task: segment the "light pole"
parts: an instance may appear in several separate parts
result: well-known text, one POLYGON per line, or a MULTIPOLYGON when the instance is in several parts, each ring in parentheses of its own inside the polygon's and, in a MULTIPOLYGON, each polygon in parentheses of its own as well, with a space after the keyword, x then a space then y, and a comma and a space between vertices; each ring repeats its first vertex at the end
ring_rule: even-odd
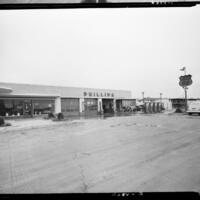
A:
POLYGON ((143 102, 144 104, 144 92, 142 92, 142 96, 143 102))
POLYGON ((162 103, 162 93, 160 93, 160 103, 162 103))

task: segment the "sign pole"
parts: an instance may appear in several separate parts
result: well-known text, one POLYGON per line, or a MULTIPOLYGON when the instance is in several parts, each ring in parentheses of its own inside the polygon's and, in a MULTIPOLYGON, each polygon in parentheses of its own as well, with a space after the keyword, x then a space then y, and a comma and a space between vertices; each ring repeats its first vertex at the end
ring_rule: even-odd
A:
POLYGON ((185 93, 185 111, 187 111, 187 87, 184 87, 185 93))
MULTIPOLYGON (((184 87, 185 95, 185 112, 187 112, 187 86, 184 87)), ((186 67, 184 67, 184 73, 186 77, 186 67)))
MULTIPOLYGON (((185 112, 187 112, 187 86, 184 87, 185 93, 185 112)), ((184 67, 184 73, 186 77, 186 67, 184 67)))
MULTIPOLYGON (((187 86, 184 87, 185 93, 185 112, 187 112, 187 86)), ((184 67, 184 72, 186 77, 186 67, 184 67)))

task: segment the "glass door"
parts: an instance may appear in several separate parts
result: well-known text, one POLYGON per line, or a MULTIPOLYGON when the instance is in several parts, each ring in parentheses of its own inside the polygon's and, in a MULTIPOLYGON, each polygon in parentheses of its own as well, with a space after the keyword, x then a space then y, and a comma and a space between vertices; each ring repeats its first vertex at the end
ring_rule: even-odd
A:
POLYGON ((24 100, 23 107, 23 112, 24 116, 32 116, 32 104, 31 100, 24 100))

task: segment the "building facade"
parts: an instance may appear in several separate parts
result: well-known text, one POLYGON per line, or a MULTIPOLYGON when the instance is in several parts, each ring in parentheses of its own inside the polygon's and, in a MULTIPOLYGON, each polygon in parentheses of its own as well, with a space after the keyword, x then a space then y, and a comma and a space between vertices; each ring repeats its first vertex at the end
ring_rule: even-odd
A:
POLYGON ((55 114, 62 112, 66 116, 77 115, 81 114, 86 115, 102 113, 111 113, 119 111, 121 107, 125 104, 134 105, 135 99, 131 99, 131 91, 118 90, 100 89, 83 88, 71 87, 51 86, 37 85, 26 84, 4 83, 0 83, 0 116, 10 117, 17 116, 36 116, 50 113, 51 112, 55 114))

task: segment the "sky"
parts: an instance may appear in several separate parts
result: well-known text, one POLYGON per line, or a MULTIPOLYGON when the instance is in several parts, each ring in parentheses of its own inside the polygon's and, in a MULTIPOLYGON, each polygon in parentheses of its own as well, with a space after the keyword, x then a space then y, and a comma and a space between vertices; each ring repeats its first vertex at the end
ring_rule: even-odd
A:
POLYGON ((5 82, 68 86, 109 89, 130 90, 133 98, 142 98, 142 91, 146 97, 159 97, 160 93, 163 93, 163 97, 171 98, 184 97, 184 90, 178 85, 179 77, 184 74, 180 69, 185 66, 188 73, 192 75, 193 84, 188 88, 188 97, 193 98, 200 97, 200 6, 189 8, 126 8, 100 9, 68 9, 8 10, 0 10, 0 82, 5 82))

